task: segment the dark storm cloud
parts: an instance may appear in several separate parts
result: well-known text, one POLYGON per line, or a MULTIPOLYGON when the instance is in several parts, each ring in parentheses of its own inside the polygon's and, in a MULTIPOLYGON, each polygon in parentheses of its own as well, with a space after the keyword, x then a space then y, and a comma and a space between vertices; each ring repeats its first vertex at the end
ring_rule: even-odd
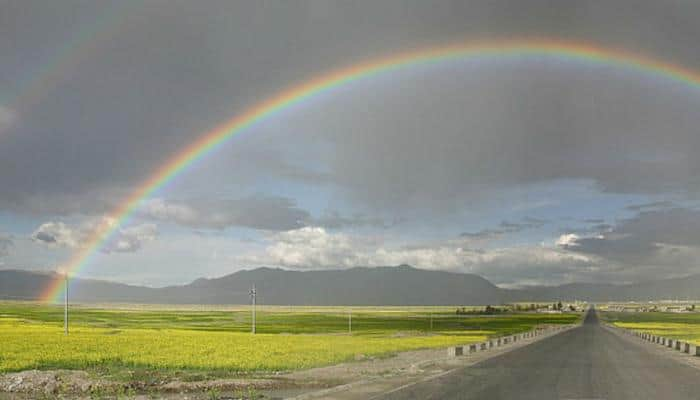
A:
POLYGON ((558 229, 559 234, 573 234, 585 236, 598 235, 608 232, 613 231, 614 225, 609 224, 605 223, 595 223, 599 221, 604 222, 604 220, 600 219, 588 219, 583 221, 592 225, 581 227, 563 227, 558 229))
POLYGON ((317 217, 312 216, 309 212, 298 207, 294 200, 285 197, 257 195, 245 198, 220 200, 203 199, 184 201, 167 201, 163 199, 153 199, 146 201, 140 212, 142 216, 156 220, 173 222, 181 225, 195 228, 216 229, 223 229, 231 227, 244 227, 272 231, 286 231, 301 228, 307 226, 318 226, 330 229, 337 229, 351 227, 364 227, 387 228, 391 226, 382 219, 359 214, 347 216, 335 211, 329 211, 317 217))
POLYGON ((657 202, 652 202, 627 206, 626 209, 633 211, 647 211, 657 209, 670 208, 674 206, 674 203, 670 201, 655 201, 657 202))
POLYGON ((527 229, 539 228, 548 222, 547 220, 531 217, 524 217, 521 222, 502 221, 496 228, 485 229, 475 232, 464 232, 460 234, 461 237, 475 239, 488 239, 500 237, 507 234, 517 233, 527 229))
POLYGON ((388 222, 381 218, 373 217, 361 214, 356 214, 349 216, 342 215, 340 212, 334 211, 330 211, 309 221, 310 225, 319 226, 330 229, 338 229, 350 227, 373 227, 386 229, 399 223, 399 221, 388 222))
POLYGON ((645 211, 632 218, 623 220, 606 232, 589 237, 577 237, 559 246, 564 249, 581 254, 599 257, 625 271, 634 281, 650 277, 658 278, 666 274, 679 275, 686 273, 696 273, 700 271, 700 266, 696 261, 700 251, 700 211, 682 208, 672 208, 663 210, 645 211))
MULTIPOLYGON (((700 37, 699 4, 624 1, 606 2, 555 2, 541 1, 402 2, 337 2, 315 1, 267 2, 150 2, 131 6, 108 25, 117 27, 86 54, 30 109, 13 110, 12 98, 6 99, 2 114, 14 116, 0 137, 0 185, 0 208, 65 214, 77 211, 71 204, 90 204, 79 211, 100 213, 116 201, 90 201, 94 193, 126 193, 165 160, 206 131, 280 89, 335 67, 404 49, 478 37, 550 36, 586 40, 648 53, 689 66, 700 65, 695 45, 700 37)), ((231 185, 273 178, 340 185, 356 200, 384 208, 397 203, 449 211, 445 204, 486 195, 490 187, 565 178, 594 180, 603 190, 615 192, 660 192, 698 188, 700 136, 696 134, 698 100, 679 89, 641 83, 627 77, 575 70, 518 68, 518 77, 508 78, 514 71, 479 72, 479 79, 454 78, 459 69, 441 77, 431 76, 376 89, 387 93, 358 92, 359 99, 340 114, 316 108, 313 117, 222 149, 226 167, 237 172, 220 178, 231 185), (260 160, 250 148, 283 149, 280 163, 260 160), (327 143, 326 156, 307 152, 321 135, 327 143), (299 161, 312 159, 326 164, 322 172, 299 161), (277 140, 294 134, 295 144, 277 140)), ((3 56, 0 81, 21 94, 25 73, 51 64, 51 50, 62 49, 80 28, 110 8, 104 3, 73 1, 55 2, 27 1, 0 6, 0 52, 3 56)), ((97 32, 85 32, 76 44, 98 37, 97 32)))
POLYGON ((48 244, 53 244, 57 241, 55 236, 50 234, 50 233, 42 231, 39 231, 32 235, 32 239, 37 241, 40 242, 48 244))
POLYGON ((12 237, 11 236, 0 233, 0 256, 3 256, 8 254, 10 249, 14 246, 14 241, 12 237))
POLYGON ((146 202, 141 211, 143 216, 157 220, 170 221, 183 225, 197 228, 222 229, 233 226, 276 231, 296 229, 305 225, 310 218, 308 212, 297 207, 293 200, 280 197, 256 196, 242 199, 212 200, 203 199, 184 202, 173 202, 160 199, 153 199, 146 202))

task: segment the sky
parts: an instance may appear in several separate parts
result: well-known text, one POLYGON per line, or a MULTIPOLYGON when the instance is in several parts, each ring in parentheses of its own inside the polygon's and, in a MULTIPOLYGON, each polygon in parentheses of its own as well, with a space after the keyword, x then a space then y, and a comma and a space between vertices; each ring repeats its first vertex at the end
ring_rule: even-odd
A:
MULTIPOLYGON (((610 65, 596 65, 534 56, 511 59, 459 59, 402 69, 355 81, 304 101, 254 125, 190 167, 140 205, 133 216, 80 272, 79 276, 152 286, 179 284, 261 266, 308 270, 408 264, 420 268, 478 274, 503 287, 580 282, 626 283, 700 273, 700 156, 700 90, 662 77, 610 65)), ((53 271, 79 250, 111 211, 163 163, 215 127, 285 89, 338 68, 415 49, 478 40, 540 37, 579 41, 641 54, 700 71, 700 4, 690 1, 393 1, 115 1, 26 1, 0 3, 0 268, 53 271)))

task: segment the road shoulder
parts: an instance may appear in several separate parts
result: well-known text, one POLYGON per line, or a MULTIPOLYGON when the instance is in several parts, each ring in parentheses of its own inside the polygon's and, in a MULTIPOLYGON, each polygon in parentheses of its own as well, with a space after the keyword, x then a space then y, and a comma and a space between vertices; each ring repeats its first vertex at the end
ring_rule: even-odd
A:
MULTIPOLYGON (((292 398, 294 400, 327 399, 342 400, 365 400, 381 396, 444 376, 461 369, 529 345, 578 327, 580 325, 574 325, 567 329, 549 332, 539 336, 523 339, 509 345, 458 357, 448 357, 446 349, 434 350, 430 353, 410 352, 398 355, 399 359, 410 360, 414 362, 404 362, 403 366, 393 369, 384 369, 380 359, 359 375, 359 379, 332 387, 302 394, 292 398), (420 356, 427 357, 419 360, 420 356)), ((347 367, 341 364, 322 371, 316 370, 303 371, 297 374, 296 379, 301 378, 304 373, 311 377, 321 375, 333 374, 334 371, 340 373, 347 367)))
POLYGON ((660 357, 674 360, 696 369, 700 370, 700 357, 681 352, 663 345, 649 342, 639 337, 625 334, 622 330, 623 329, 612 326, 608 323, 602 323, 601 326, 619 338, 632 344, 638 347, 640 351, 644 351, 660 357))

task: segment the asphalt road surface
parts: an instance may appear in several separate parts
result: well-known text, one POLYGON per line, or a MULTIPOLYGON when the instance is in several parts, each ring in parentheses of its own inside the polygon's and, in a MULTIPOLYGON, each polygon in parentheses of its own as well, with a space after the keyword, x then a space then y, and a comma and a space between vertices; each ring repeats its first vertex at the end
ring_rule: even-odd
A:
POLYGON ((595 311, 589 311, 582 326, 554 336, 430 381, 418 384, 387 395, 382 399, 530 399, 534 400, 561 399, 615 399, 628 400, 653 399, 664 400, 687 399, 700 399, 700 371, 673 359, 648 352, 644 344, 634 343, 619 337, 603 328, 599 323, 595 311))

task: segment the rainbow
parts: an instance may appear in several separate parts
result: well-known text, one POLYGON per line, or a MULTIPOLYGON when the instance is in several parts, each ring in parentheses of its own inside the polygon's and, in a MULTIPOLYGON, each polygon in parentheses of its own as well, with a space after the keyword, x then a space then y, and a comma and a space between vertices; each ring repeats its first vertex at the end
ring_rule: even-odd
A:
MULTIPOLYGON (((119 228, 128 223, 141 202, 166 185, 188 167, 255 123, 273 116, 280 111, 332 89, 358 80, 408 67, 442 62, 455 59, 501 57, 534 56, 552 57, 559 59, 615 66, 661 77, 695 88, 700 88, 700 73, 678 65, 619 49, 604 47, 589 43, 550 39, 535 38, 511 40, 484 40, 413 50, 363 62, 322 75, 286 90, 252 107, 202 135, 189 146, 175 155, 157 169, 110 213, 107 220, 114 222, 102 224, 94 233, 86 245, 74 253, 61 269, 71 276, 90 264, 92 259, 119 228)), ((59 275, 43 293, 42 300, 56 302, 63 294, 63 279, 59 275)))

